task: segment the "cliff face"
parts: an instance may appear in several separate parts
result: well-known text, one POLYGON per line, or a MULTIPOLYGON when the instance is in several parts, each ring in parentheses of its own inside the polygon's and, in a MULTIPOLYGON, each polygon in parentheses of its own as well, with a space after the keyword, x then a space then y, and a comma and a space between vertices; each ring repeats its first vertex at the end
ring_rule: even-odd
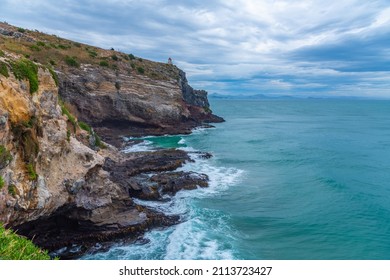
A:
POLYGON ((59 73, 60 87, 60 94, 63 100, 69 104, 78 118, 92 125, 106 141, 114 144, 124 136, 156 135, 190 133, 191 129, 205 122, 219 122, 223 120, 210 112, 207 96, 207 92, 194 90, 188 84, 185 73, 173 65, 164 65, 163 71, 170 70, 173 76, 165 79, 155 79, 128 69, 125 62, 118 62, 115 70, 92 65, 83 65, 79 68, 69 68, 59 73), (117 135, 117 139, 112 139, 113 135, 117 135))
POLYGON ((127 154, 121 153, 113 146, 99 142, 98 134, 111 143, 120 147, 122 136, 176 133, 189 133, 192 128, 205 122, 223 121, 211 113, 206 92, 193 90, 188 84, 185 73, 175 66, 138 59, 121 53, 93 48, 36 32, 17 32, 15 27, 0 23, 0 223, 17 229, 19 233, 34 238, 34 242, 50 251, 76 244, 82 247, 81 252, 97 241, 105 241, 124 236, 133 238, 152 227, 167 226, 178 222, 178 217, 170 217, 134 203, 133 198, 160 200, 163 194, 173 195, 180 190, 207 186, 208 176, 189 172, 173 172, 191 158, 185 152, 177 150, 165 150, 127 154), (41 53, 44 47, 47 53, 41 53))
MULTIPOLYGON (((8 225, 17 225, 53 213, 61 207, 75 203, 78 199, 78 190, 82 187, 88 187, 87 174, 93 172, 93 176, 102 178, 102 184, 90 186, 96 192, 100 191, 105 200, 109 201, 113 197, 124 195, 122 192, 104 179, 106 175, 101 169, 104 162, 104 157, 81 142, 77 138, 85 136, 80 130, 78 134, 68 135, 68 129, 67 118, 62 115, 60 106, 58 104, 58 89, 49 71, 39 67, 37 73, 39 85, 37 92, 30 94, 28 80, 17 80, 11 72, 9 77, 0 76, 0 112, 1 120, 0 145, 4 147, 3 152, 9 154, 0 171, 4 185, 0 191, 0 221, 8 225), (103 184, 109 187, 103 188, 103 184)), ((6 63, 13 63, 8 60, 6 63)))

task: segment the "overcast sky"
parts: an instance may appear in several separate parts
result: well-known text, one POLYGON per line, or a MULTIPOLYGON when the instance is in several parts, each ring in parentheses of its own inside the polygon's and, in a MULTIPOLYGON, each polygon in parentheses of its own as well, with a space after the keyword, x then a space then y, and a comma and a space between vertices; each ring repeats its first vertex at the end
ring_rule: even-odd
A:
POLYGON ((113 48, 145 58, 164 62, 171 56, 175 64, 187 72, 193 87, 206 89, 209 93, 230 94, 271 94, 313 96, 353 96, 390 97, 390 0, 365 1, 357 0, 313 1, 303 0, 276 1, 268 0, 204 0, 200 1, 192 0, 73 0, 52 1, 46 0, 0 0, 1 15, 0 20, 29 29, 34 29, 105 48, 113 48))

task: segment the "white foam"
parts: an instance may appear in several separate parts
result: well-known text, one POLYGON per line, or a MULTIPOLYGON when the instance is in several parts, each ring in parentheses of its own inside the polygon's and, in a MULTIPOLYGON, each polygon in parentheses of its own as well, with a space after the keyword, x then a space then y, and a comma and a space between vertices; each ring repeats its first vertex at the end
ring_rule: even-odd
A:
MULTIPOLYGON (((164 259, 168 260, 179 259, 233 259, 233 252, 229 249, 224 249, 221 242, 217 241, 214 237, 209 235, 214 229, 209 228, 205 221, 195 217, 190 220, 176 226, 173 232, 169 236, 168 243, 166 249, 166 254, 164 259)), ((220 229, 227 230, 226 225, 220 224, 220 229)), ((223 242, 229 242, 227 237, 223 242)))
POLYGON ((182 145, 186 143, 185 139, 184 138, 180 138, 182 139, 177 143, 181 145, 182 145))
POLYGON ((145 140, 140 143, 135 144, 127 147, 122 150, 125 153, 138 152, 151 151, 155 150, 155 148, 152 144, 154 143, 148 140, 145 140))
POLYGON ((170 199, 166 201, 147 201, 138 199, 134 199, 134 202, 139 205, 148 207, 161 212, 168 215, 179 215, 184 216, 188 211, 188 204, 187 198, 188 200, 189 196, 182 196, 181 194, 185 192, 180 192, 179 194, 172 199, 170 199))
MULTIPOLYGON (((244 171, 236 168, 231 168, 217 166, 213 163, 213 159, 201 159, 202 154, 190 153, 189 155, 194 162, 190 162, 186 163, 183 167, 179 168, 178 171, 190 171, 207 174, 209 178, 209 187, 202 189, 202 192, 207 195, 208 194, 218 193, 218 192, 227 190, 231 186, 237 184, 241 179, 243 177, 244 171)), ((182 149, 190 152, 188 148, 182 149)))
POLYGON ((197 127, 195 128, 190 132, 193 134, 201 134, 207 132, 208 128, 209 130, 210 128, 201 127, 197 127))

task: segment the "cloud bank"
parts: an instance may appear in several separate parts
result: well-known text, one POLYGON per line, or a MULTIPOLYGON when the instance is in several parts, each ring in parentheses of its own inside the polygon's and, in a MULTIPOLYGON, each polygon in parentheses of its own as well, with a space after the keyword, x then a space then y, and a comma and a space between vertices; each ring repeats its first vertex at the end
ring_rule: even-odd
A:
POLYGON ((39 30, 71 39, 108 48, 113 48, 142 57, 164 62, 171 56, 177 65, 186 71, 192 84, 196 87, 221 94, 272 94, 310 96, 357 96, 390 98, 390 6, 387 0, 369 1, 329 1, 303 0, 299 1, 245 0, 203 1, 185 0, 105 0, 56 1, 42 0, 7 0, 2 3, 2 15, 0 19, 16 25, 39 30))

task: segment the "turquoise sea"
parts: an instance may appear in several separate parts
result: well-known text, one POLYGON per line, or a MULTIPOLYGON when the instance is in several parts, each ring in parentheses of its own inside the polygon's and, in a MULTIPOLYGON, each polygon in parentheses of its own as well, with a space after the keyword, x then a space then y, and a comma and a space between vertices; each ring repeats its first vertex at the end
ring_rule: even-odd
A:
POLYGON ((130 245, 117 244, 108 251, 84 256, 83 259, 390 259, 390 101, 318 99, 277 99, 252 101, 212 100, 212 108, 215 114, 225 117, 226 121, 211 129, 199 129, 187 136, 147 137, 142 143, 128 149, 129 153, 135 150, 149 150, 159 147, 174 147, 191 151, 203 151, 212 152, 214 157, 208 160, 197 158, 196 154, 192 155, 196 161, 181 168, 206 173, 210 178, 210 188, 179 192, 172 200, 164 202, 138 202, 169 213, 182 215, 182 223, 169 229, 148 231, 143 240, 130 245))

